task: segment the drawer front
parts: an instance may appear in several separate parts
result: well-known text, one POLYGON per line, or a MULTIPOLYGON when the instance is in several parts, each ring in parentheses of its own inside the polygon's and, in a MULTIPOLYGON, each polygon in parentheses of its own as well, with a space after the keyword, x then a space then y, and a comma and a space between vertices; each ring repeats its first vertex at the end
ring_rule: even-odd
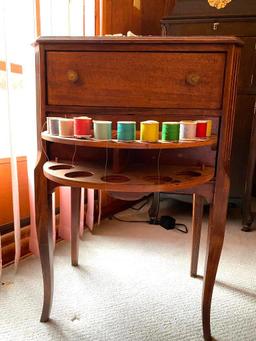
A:
POLYGON ((220 109, 222 105, 222 99, 225 58, 225 53, 204 53, 122 52, 66 52, 48 51, 47 56, 47 96, 49 105, 64 105, 122 107, 145 108, 197 108, 220 109))
POLYGON ((231 35, 243 37, 244 36, 255 36, 256 28, 256 22, 236 21, 222 22, 216 18, 216 21, 208 22, 201 22, 197 23, 189 22, 181 22, 179 23, 175 22, 163 23, 166 29, 167 35, 231 35))

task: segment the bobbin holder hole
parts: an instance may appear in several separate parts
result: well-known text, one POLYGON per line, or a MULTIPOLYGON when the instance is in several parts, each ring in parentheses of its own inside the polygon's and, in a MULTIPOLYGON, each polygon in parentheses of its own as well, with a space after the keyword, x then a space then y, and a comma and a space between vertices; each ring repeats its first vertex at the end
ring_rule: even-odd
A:
POLYGON ((71 165, 59 164, 61 165, 54 165, 49 167, 50 170, 66 170, 71 169, 74 167, 71 165))
POLYGON ((117 174, 113 174, 109 175, 101 177, 101 179, 103 182, 107 182, 118 183, 126 182, 130 181, 130 178, 126 176, 117 174))
POLYGON ((188 171, 182 171, 176 174, 178 175, 188 177, 197 177, 201 176, 201 173, 200 172, 187 170, 188 171))
POLYGON ((93 173, 86 171, 72 171, 74 172, 69 172, 65 174, 65 177, 69 178, 73 178, 88 177, 93 176, 93 173))

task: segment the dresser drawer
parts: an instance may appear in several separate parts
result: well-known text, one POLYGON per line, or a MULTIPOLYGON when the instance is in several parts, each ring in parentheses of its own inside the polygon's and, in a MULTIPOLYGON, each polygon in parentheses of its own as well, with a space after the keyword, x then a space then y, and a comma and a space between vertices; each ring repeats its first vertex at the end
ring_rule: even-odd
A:
POLYGON ((47 99, 49 105, 67 105, 107 107, 160 108, 199 108, 220 109, 222 105, 222 98, 225 58, 225 53, 199 53, 147 52, 59 52, 48 51, 47 56, 47 99))
POLYGON ((256 28, 256 21, 248 23, 247 21, 222 21, 220 17, 215 19, 209 19, 207 22, 203 21, 195 23, 191 20, 184 20, 179 22, 171 21, 168 22, 162 21, 164 27, 163 31, 164 33, 166 29, 166 35, 181 35, 210 35, 229 35, 242 37, 245 36, 255 36, 256 28))

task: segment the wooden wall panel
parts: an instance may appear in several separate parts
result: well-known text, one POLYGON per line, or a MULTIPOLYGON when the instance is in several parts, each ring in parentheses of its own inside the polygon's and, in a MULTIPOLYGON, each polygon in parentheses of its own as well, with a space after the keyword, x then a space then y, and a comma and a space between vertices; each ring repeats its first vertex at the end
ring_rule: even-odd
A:
POLYGON ((103 34, 115 34, 119 33, 126 34, 130 30, 137 34, 141 34, 141 21, 140 4, 141 0, 104 0, 103 5, 103 34))
POLYGON ((138 35, 161 35, 160 20, 164 15, 167 8, 169 9, 176 0, 103 0, 103 34, 110 34, 121 33, 126 34, 129 30, 138 35))
POLYGON ((161 30, 160 21, 164 15, 165 12, 166 0, 152 0, 154 1, 146 0, 142 0, 142 11, 141 15, 142 19, 142 29, 141 34, 144 35, 161 35, 161 30))

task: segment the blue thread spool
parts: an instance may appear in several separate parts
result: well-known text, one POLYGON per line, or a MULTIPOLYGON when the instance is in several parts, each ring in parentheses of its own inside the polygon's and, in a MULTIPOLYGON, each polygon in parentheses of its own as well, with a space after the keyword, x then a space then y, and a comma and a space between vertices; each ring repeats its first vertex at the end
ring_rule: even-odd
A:
POLYGON ((117 124, 117 140, 120 141, 132 141, 136 140, 136 122, 134 121, 118 121, 117 124))
POLYGON ((100 140, 111 140, 112 136, 112 122, 110 121, 103 121, 95 120, 93 121, 94 133, 94 138, 100 140))

